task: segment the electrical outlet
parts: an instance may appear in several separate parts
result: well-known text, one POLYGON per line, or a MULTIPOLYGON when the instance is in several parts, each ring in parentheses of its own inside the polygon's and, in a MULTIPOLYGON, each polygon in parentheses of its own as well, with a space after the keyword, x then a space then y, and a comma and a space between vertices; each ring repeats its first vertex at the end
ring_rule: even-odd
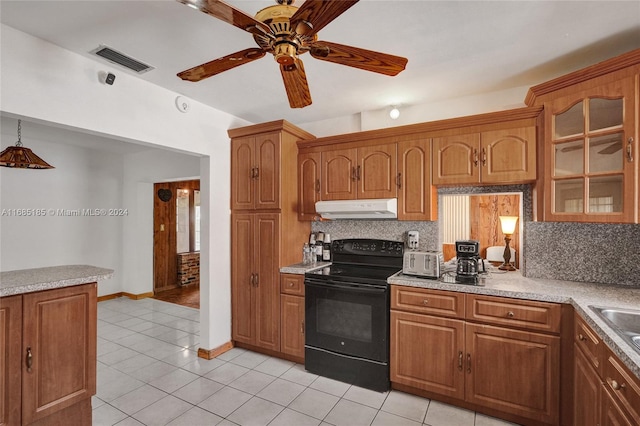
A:
POLYGON ((412 250, 417 250, 419 245, 419 232, 417 231, 408 231, 407 234, 407 244, 409 249, 412 250))

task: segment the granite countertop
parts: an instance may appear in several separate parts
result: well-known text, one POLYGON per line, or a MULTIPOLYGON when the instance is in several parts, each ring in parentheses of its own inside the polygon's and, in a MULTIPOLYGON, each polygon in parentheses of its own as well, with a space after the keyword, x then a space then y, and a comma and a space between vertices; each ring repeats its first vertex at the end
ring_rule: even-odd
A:
POLYGON ((559 303, 571 304, 580 315, 635 375, 640 379, 640 353, 624 340, 603 320, 588 306, 601 306, 640 310, 640 287, 588 283, 554 280, 534 279, 523 277, 518 271, 512 272, 504 272, 494 268, 488 274, 481 285, 470 285, 451 283, 405 275, 399 272, 387 280, 391 284, 495 296, 559 303))
POLYGON ((114 272, 114 270, 87 265, 64 265, 58 266, 0 272, 0 297, 15 295, 76 285, 94 282, 111 278, 114 272))
POLYGON ((302 274, 331 265, 331 262, 315 262, 317 263, 309 264, 299 263, 287 266, 280 268, 280 273, 298 274, 302 274))

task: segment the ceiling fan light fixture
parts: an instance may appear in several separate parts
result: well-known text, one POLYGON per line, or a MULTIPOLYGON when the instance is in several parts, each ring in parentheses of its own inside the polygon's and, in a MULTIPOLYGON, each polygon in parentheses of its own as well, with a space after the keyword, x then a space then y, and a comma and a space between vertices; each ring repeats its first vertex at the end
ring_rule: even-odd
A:
POLYGON ((284 41, 274 45, 274 57, 277 63, 284 65, 289 65, 294 64, 297 53, 297 46, 293 43, 286 41, 284 41))
POLYGON ((21 120, 18 120, 18 140, 15 145, 7 148, 0 153, 0 166, 14 168, 41 169, 50 169, 54 167, 49 164, 34 153, 30 149, 23 146, 21 140, 21 120))

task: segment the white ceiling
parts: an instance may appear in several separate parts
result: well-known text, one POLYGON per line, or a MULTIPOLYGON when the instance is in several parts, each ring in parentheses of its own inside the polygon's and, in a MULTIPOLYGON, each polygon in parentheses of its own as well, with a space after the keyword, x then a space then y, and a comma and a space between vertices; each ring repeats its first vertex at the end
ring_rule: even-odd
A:
MULTIPOLYGON (((407 57, 407 69, 394 78, 314 59, 307 54, 302 56, 314 104, 303 109, 290 109, 277 65, 271 55, 197 83, 181 81, 175 74, 185 69, 255 45, 250 34, 173 0, 142 1, 100 0, 68 1, 0 0, 0 19, 2 23, 51 42, 76 53, 102 61, 88 52, 103 43, 156 68, 138 77, 254 123, 285 118, 296 125, 383 108, 391 104, 412 105, 517 87, 534 85, 563 74, 640 47, 640 1, 484 1, 362 0, 319 32, 319 39, 407 57)), ((275 2, 271 0, 227 0, 231 4, 251 15, 275 2)), ((114 73, 134 73, 118 66, 105 63, 105 69, 114 73)))

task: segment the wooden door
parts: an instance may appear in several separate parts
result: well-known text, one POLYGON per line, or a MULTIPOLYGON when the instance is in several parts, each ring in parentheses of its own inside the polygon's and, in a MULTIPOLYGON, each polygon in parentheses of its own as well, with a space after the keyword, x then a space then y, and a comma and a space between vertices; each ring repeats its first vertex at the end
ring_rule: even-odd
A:
POLYGON ((397 195, 397 168, 396 143, 372 146, 358 148, 357 153, 358 163, 356 167, 357 189, 357 198, 362 199, 389 198, 395 198, 397 195))
POLYGON ((398 143, 398 175, 397 179, 398 187, 398 220, 432 221, 437 220, 437 192, 435 187, 431 185, 431 163, 429 138, 416 138, 415 139, 405 140, 398 143))
POLYGON ((255 308, 256 334, 255 345, 276 351, 280 351, 280 299, 279 262, 278 262, 280 250, 279 240, 280 230, 280 214, 265 213, 255 215, 255 236, 252 243, 256 249, 253 264, 253 268, 256 274, 254 287, 255 297, 255 308))
POLYGON ((16 296, 4 297, 0 299, 0 426, 9 426, 21 424, 21 399, 22 345, 22 296, 16 296))
POLYGON ((231 140, 231 210, 249 210, 254 208, 254 194, 255 166, 256 162, 255 157, 255 138, 251 137, 237 138, 231 140))
POLYGON ((304 297, 282 294, 281 297, 281 351, 286 354, 304 359, 304 329, 305 307, 304 297))
POLYGON ((258 209, 280 209, 280 133, 276 132, 256 136, 255 141, 255 166, 256 168, 254 181, 255 193, 255 200, 253 208, 258 209))
POLYGON ((356 199, 356 184, 357 180, 356 171, 356 167, 357 149, 344 149, 342 150, 334 150, 322 152, 321 157, 322 166, 321 175, 321 200, 335 200, 356 199))
MULTIPOLYGON (((486 258, 486 248, 493 246, 505 246, 504 234, 502 233, 499 216, 520 216, 520 194, 510 194, 492 195, 488 195, 474 195, 469 197, 469 206, 470 238, 479 241, 481 257, 486 258)), ((510 247, 516 250, 516 258, 511 260, 514 264, 516 268, 520 268, 519 260, 521 248, 519 244, 520 238, 520 234, 519 229, 521 224, 518 221, 514 234, 511 235, 510 247)), ((521 216, 518 220, 522 220, 521 216)))
POLYGON ((482 183, 511 183, 534 181, 536 177, 536 127, 533 125, 528 127, 491 131, 481 133, 481 162, 482 166, 481 177, 482 183))
POLYGON ((390 355, 390 377, 392 382, 399 383, 448 396, 462 399, 464 395, 464 321, 458 320, 407 313, 392 310, 390 322, 391 326, 390 333, 391 350, 390 355))
POLYGON ((574 396, 573 411, 574 425, 598 425, 600 421, 600 406, 602 387, 601 380, 598 375, 577 345, 574 345, 574 371, 573 388, 574 396))
POLYGON ((298 216, 299 220, 314 220, 316 216, 315 203, 320 200, 320 171, 321 153, 306 153, 298 155, 298 216))
POLYGON ((480 144, 480 135, 476 133, 470 134, 446 137, 434 138, 432 143, 433 163, 432 177, 434 185, 463 184, 474 184, 480 182, 480 152, 478 151, 480 144))
MULTIPOLYGON (((154 183, 154 226, 153 271, 154 277, 153 288, 154 292, 178 288, 180 284, 178 276, 177 255, 177 235, 176 230, 177 226, 176 209, 178 189, 191 189, 190 197, 193 197, 193 191, 200 189, 200 180, 195 180, 183 181, 154 183)), ((195 239, 195 211, 190 220, 190 226, 195 239)))
POLYGON ((255 279, 255 266, 253 262, 255 257, 254 234, 254 215, 247 213, 233 213, 231 217, 231 257, 232 261, 231 278, 232 326, 232 338, 237 341, 252 344, 255 336, 255 313, 252 301, 253 286, 255 279))
POLYGON ((31 353, 31 369, 26 360, 22 376, 23 403, 22 416, 23 423, 28 424, 75 404, 91 398, 96 393, 96 362, 97 304, 96 283, 25 294, 23 296, 23 354, 31 353))
POLYGON ((466 368, 465 398, 468 402, 490 407, 508 413, 551 424, 559 424, 560 337, 466 322, 466 368))

